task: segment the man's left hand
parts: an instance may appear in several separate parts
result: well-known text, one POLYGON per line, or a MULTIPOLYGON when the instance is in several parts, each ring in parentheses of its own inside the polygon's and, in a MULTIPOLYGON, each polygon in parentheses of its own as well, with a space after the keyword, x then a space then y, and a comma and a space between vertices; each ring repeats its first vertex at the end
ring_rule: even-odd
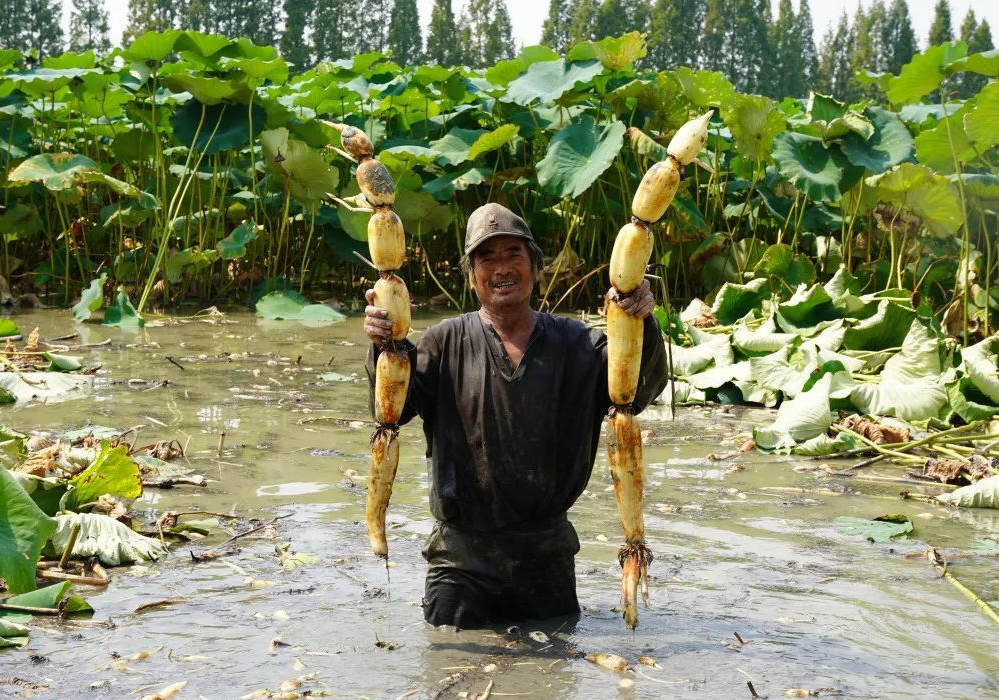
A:
POLYGON ((612 286, 608 292, 607 296, 610 301, 616 304, 629 315, 643 319, 651 314, 655 306, 655 300, 651 292, 649 283, 647 279, 643 279, 640 285, 630 294, 622 295, 612 286))

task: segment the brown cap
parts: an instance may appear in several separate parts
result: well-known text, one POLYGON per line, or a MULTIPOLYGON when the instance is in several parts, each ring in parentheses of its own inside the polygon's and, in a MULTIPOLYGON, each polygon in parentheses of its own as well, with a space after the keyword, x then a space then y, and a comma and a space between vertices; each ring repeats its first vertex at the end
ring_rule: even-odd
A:
POLYGON ((488 203, 476 209, 470 216, 467 223, 464 251, 467 256, 483 242, 496 236, 509 235, 516 236, 533 242, 534 238, 529 228, 524 220, 502 205, 495 203, 488 203))

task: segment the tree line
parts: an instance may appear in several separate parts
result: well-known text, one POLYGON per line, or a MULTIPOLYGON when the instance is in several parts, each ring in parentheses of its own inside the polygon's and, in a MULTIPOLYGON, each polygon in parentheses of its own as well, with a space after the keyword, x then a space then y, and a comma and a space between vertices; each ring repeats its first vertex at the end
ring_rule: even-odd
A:
MULTIPOLYGON (((848 101, 879 97, 870 75, 897 73, 920 49, 906 0, 873 0, 866 10, 859 4, 852 18, 845 12, 816 44, 808 0, 781 0, 774 18, 770 0, 551 0, 540 42, 565 53, 574 43, 637 31, 646 33, 648 52, 641 66, 654 71, 684 66, 724 73, 738 90, 778 97, 801 97, 813 90, 848 101)), ((325 60, 339 60, 370 51, 390 52, 399 65, 433 64, 487 67, 516 54, 506 0, 469 0, 456 15, 453 0, 435 0, 425 32, 413 0, 129 0, 128 23, 123 39, 126 44, 146 31, 180 27, 231 37, 246 36, 258 44, 277 45, 285 59, 301 70, 325 60)), ((110 50, 108 14, 101 0, 72 0, 68 37, 62 35, 60 0, 26 0, 12 3, 0 17, 0 45, 46 56, 69 50, 105 53, 110 50)), ((993 49, 992 31, 986 19, 979 21, 971 8, 955 32, 948 0, 938 0, 927 46, 959 38, 969 44, 969 53, 993 49)), ((985 78, 967 75, 955 88, 962 95, 975 94, 985 78)))

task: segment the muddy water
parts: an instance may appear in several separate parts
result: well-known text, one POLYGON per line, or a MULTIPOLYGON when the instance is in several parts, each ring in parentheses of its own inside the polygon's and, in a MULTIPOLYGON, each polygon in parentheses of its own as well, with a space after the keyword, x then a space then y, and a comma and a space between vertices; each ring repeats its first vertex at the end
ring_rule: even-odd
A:
MULTIPOLYGON (((344 698, 447 698, 484 692, 491 680, 493 697, 583 698, 749 698, 748 680, 759 694, 777 698, 796 688, 855 698, 997 698, 999 628, 916 554, 928 544, 968 551, 999 533, 999 516, 987 511, 960 513, 897 499, 901 486, 792 471, 798 462, 755 454, 741 458, 741 472, 704 457, 730 449, 730 436, 766 419, 766 412, 682 409, 674 422, 665 408, 651 408, 640 420, 648 431, 647 536, 657 557, 651 568, 651 601, 635 634, 625 630, 616 610, 619 586, 616 549, 621 538, 605 460, 601 455, 586 493, 570 513, 583 543, 576 570, 583 613, 576 619, 523 624, 519 630, 461 631, 424 625, 419 607, 424 569, 419 547, 429 530, 422 432, 416 423, 404 429, 403 458, 389 516, 391 561, 389 569, 367 554, 362 507, 370 425, 316 419, 367 420, 367 392, 363 377, 364 340, 358 319, 324 329, 230 314, 226 323, 195 322, 135 331, 73 326, 66 312, 45 312, 17 318, 23 330, 37 325, 48 339, 78 329, 84 342, 113 341, 110 348, 77 353, 103 366, 92 393, 63 403, 0 409, 0 421, 23 430, 59 430, 91 423, 122 428, 140 424, 143 442, 175 438, 186 444, 192 466, 212 481, 207 488, 148 489, 134 509, 151 517, 163 510, 237 511, 262 518, 280 516, 276 539, 244 539, 234 555, 194 564, 188 552, 221 542, 225 535, 181 547, 162 563, 116 570, 105 592, 83 591, 97 612, 90 621, 36 621, 28 648, 0 654, 0 696, 24 691, 11 677, 37 684, 40 697, 134 698, 173 682, 189 681, 179 698, 235 698, 308 675, 300 688, 344 698), (833 521, 840 515, 868 518, 901 511, 911 516, 916 528, 908 539, 880 545, 842 532, 833 521), (654 657, 661 668, 636 665, 633 672, 611 674, 577 657, 580 651, 654 657), (320 563, 285 572, 274 554, 278 544, 317 555, 320 563), (135 608, 164 599, 172 604, 140 612, 135 608)), ((957 560, 950 570, 989 601, 999 599, 996 556, 957 560)))

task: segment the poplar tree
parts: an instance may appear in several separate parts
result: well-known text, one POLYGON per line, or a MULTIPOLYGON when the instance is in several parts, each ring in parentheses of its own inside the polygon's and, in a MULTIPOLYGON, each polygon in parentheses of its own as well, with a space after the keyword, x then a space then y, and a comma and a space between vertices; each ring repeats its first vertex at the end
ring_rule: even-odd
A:
POLYGON ((706 12, 701 55, 703 68, 722 72, 741 92, 763 92, 770 81, 771 54, 769 44, 768 32, 771 16, 769 0, 709 0, 706 12))
POLYGON ((806 95, 808 90, 814 86, 818 73, 818 55, 815 42, 814 27, 808 0, 800 0, 798 12, 796 16, 796 29, 801 50, 801 64, 802 80, 805 90, 802 96, 806 95))
POLYGON ((26 49, 23 42, 26 19, 24 3, 19 2, 8 3, 0 15, 0 48, 22 50, 26 49))
POLYGON ((451 0, 434 0, 428 32, 426 48, 426 58, 428 62, 444 66, 453 66, 461 63, 461 53, 459 48, 456 25, 451 0))
POLYGON ((569 47, 579 42, 598 39, 597 30, 599 11, 599 5, 597 0, 576 0, 573 4, 569 33, 570 38, 569 47))
POLYGON ((649 8, 646 0, 602 0, 597 12, 595 34, 598 39, 610 36, 615 37, 634 31, 645 31, 649 20, 649 8))
POLYGON ((127 45, 136 38, 149 31, 162 31, 173 28, 178 28, 184 23, 185 15, 184 9, 182 4, 173 0, 129 0, 128 11, 128 23, 124 32, 123 43, 127 45))
POLYGON ((392 7, 391 16, 387 39, 388 47, 393 53, 393 60, 397 63, 404 66, 414 66, 422 60, 422 39, 417 8, 415 0, 395 0, 392 7))
POLYGON ((26 0, 22 40, 22 46, 27 50, 36 49, 40 58, 61 54, 63 50, 63 32, 60 24, 61 10, 61 3, 57 0, 26 0))
POLYGON ((918 50, 917 43, 910 17, 909 10, 906 0, 894 0, 888 12, 886 45, 887 52, 884 70, 895 75, 899 74, 903 66, 909 63, 918 50))
POLYGON ((880 90, 874 85, 865 86, 855 78, 858 71, 865 70, 875 73, 886 72, 889 49, 887 42, 890 38, 888 14, 882 0, 873 0, 870 9, 865 14, 858 9, 854 27, 855 41, 851 64, 851 96, 854 100, 860 97, 877 98, 880 90))
MULTIPOLYGON (((284 59, 296 69, 301 70, 311 65, 311 48, 305 38, 306 29, 311 23, 315 10, 314 0, 284 0, 284 12, 285 20, 284 29, 279 44, 279 50, 284 59)), ((339 2, 342 0, 326 0, 330 2, 339 2)))
MULTIPOLYGON (((374 51, 383 52, 388 48, 388 29, 391 21, 392 7, 392 0, 358 0, 358 24, 353 30, 355 34, 354 39, 356 52, 361 53, 374 51)), ((335 0, 341 2, 348 2, 351 0, 335 0)))
POLYGON ((352 56, 355 52, 354 34, 358 25, 356 4, 334 0, 317 0, 312 18, 312 45, 315 61, 334 61, 352 56))
POLYGON ((491 66, 501 60, 510 59, 515 56, 516 51, 512 35, 512 26, 508 9, 505 0, 494 0, 494 4, 491 9, 486 42, 483 66, 491 66))
POLYGON ((73 0, 70 16, 69 35, 69 50, 76 52, 83 52, 91 49, 98 55, 104 55, 110 51, 111 45, 109 38, 110 31, 108 13, 104 8, 102 0, 73 0))
POLYGON ((549 10, 542 29, 541 43, 553 49, 559 53, 566 53, 570 47, 570 37, 569 32, 571 19, 570 10, 570 3, 566 0, 550 0, 549 10))
POLYGON ((770 27, 770 37, 773 60, 773 79, 767 93, 774 97, 804 97, 806 86, 803 75, 800 69, 802 52, 801 39, 797 26, 797 19, 794 13, 791 0, 780 0, 777 19, 770 27))
MULTIPOLYGON (((970 7, 960 28, 960 39, 968 44, 968 54, 990 51, 993 47, 990 27, 985 19, 979 24, 973 11, 970 7)), ((959 95, 965 99, 975 96, 986 84, 989 79, 985 76, 970 72, 963 72, 956 75, 956 85, 959 95)))
POLYGON ((928 40, 929 45, 933 46, 954 40, 953 33, 949 0, 938 0, 934 10, 934 18, 929 31, 928 40))
POLYGON ((647 62, 654 69, 661 70, 683 66, 697 68, 701 36, 707 0, 657 0, 652 8, 649 23, 649 37, 647 41, 647 62))
POLYGON ((844 100, 849 100, 851 73, 851 58, 853 53, 854 35, 845 10, 834 30, 831 26, 825 35, 819 52, 820 56, 819 79, 817 83, 819 92, 844 100))

